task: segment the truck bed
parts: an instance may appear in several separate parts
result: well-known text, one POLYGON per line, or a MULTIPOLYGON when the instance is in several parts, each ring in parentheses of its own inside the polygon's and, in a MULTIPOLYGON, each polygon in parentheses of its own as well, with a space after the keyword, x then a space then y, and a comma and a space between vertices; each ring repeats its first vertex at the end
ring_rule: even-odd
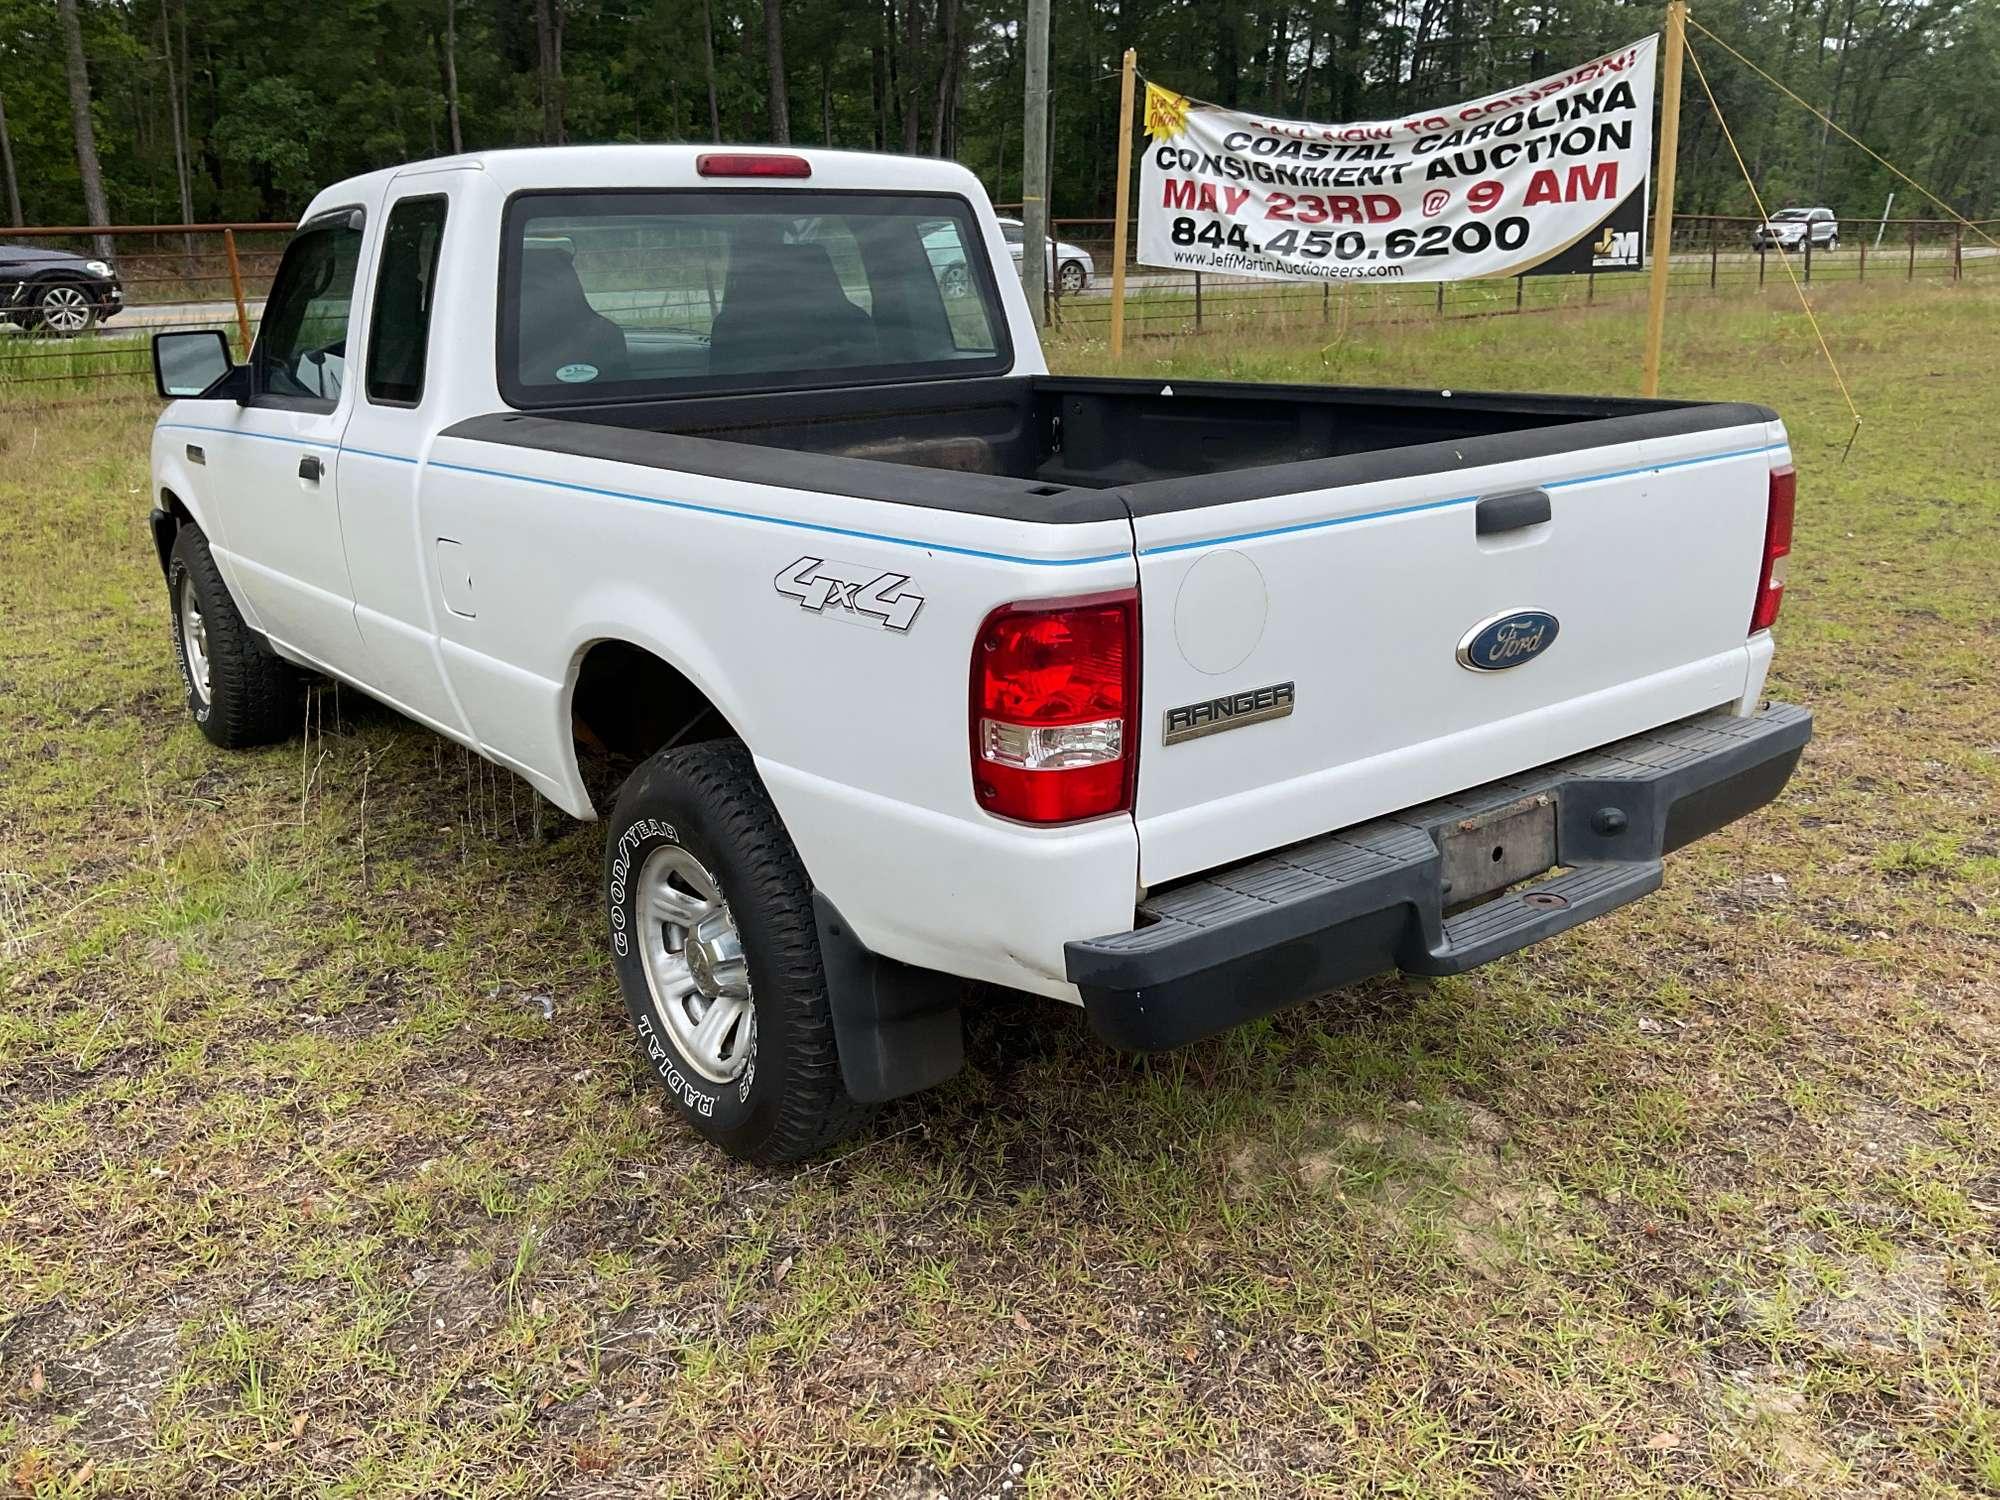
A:
MULTIPOLYGON (((1752 707, 1771 648, 1751 631, 1774 470, 1789 462, 1781 424, 1760 405, 1035 376, 504 413, 459 423, 447 436, 659 470, 657 482, 622 476, 617 486, 697 505, 745 502, 744 485, 790 493, 858 537, 893 528, 842 496, 1027 526, 1129 526, 1146 718, 1177 713, 1256 732, 1173 737, 1146 723, 1134 797, 1142 885, 1157 885, 1699 713, 1752 707), (1512 620, 1538 633, 1529 670, 1488 669, 1466 655, 1481 634, 1512 620)), ((993 539, 985 555, 1008 558, 1034 549, 1020 536, 993 539)), ((1021 597, 1053 592, 1044 574, 1020 583, 1021 597)), ((476 461, 504 474, 515 465, 498 453, 476 461)))
POLYGON ((685 398, 477 417, 452 427, 449 435, 692 473, 1053 523, 1144 515, 1544 457, 1608 444, 1730 428, 1776 419, 1762 406, 1580 396, 1036 376, 846 388, 780 394, 685 398), (883 465, 926 471, 922 482, 883 471, 883 465))

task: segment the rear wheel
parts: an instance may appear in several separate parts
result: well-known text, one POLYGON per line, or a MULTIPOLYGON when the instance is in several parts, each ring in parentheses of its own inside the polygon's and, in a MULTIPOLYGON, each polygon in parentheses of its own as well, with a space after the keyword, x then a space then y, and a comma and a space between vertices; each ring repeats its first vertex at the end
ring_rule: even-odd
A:
POLYGON ((208 740, 225 748, 243 748, 286 740, 295 727, 300 678, 291 666, 271 653, 246 625, 221 576, 205 538, 198 528, 190 524, 180 527, 169 556, 168 585, 175 648, 184 683, 188 710, 208 740))
POLYGON ((1058 288, 1062 295, 1073 295, 1084 290, 1087 278, 1086 273, 1081 263, 1074 261, 1065 261, 1060 266, 1058 276, 1058 288))
POLYGON ((860 1127, 870 1110, 849 1097, 841 1077, 808 880, 797 855, 741 743, 713 742, 660 752, 635 769, 617 800, 606 847, 606 897, 615 971, 649 1065, 693 1130, 734 1157, 769 1166, 816 1155, 860 1127))
POLYGON ((97 321, 97 304, 85 289, 69 283, 57 283, 44 288, 37 298, 36 321, 42 330, 59 337, 73 337, 89 331, 97 321))

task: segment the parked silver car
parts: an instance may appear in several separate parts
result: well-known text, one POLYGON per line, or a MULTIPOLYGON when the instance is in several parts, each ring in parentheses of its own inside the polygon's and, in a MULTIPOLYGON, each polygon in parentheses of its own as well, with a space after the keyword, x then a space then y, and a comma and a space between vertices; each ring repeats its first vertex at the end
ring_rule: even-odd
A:
MULTIPOLYGON (((1060 296, 1074 295, 1086 289, 1094 276, 1094 259, 1081 247, 1051 239, 1048 252, 1048 274, 1052 285, 1060 296)), ((924 241, 943 289, 948 296, 959 297, 969 294, 970 283, 962 249, 940 228, 925 235, 924 241)), ((1016 268, 1021 264, 1026 229, 1019 219, 1001 217, 998 221, 1016 268)))
POLYGON ((1809 242, 1815 249, 1836 250, 1839 244, 1839 225, 1833 210, 1826 207, 1784 209, 1754 229, 1751 238, 1752 249, 1759 251, 1780 248, 1788 252, 1803 252, 1809 242))

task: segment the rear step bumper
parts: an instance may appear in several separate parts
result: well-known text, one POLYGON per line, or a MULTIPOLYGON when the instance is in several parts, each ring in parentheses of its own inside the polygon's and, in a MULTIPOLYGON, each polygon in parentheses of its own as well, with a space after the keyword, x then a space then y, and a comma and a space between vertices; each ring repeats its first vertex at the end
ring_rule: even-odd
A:
POLYGON ((1705 714, 1404 812, 1328 835, 1169 888, 1143 901, 1134 930, 1066 944, 1068 978, 1080 989, 1094 1030, 1113 1044, 1140 1051, 1177 1046, 1357 979, 1394 969, 1429 975, 1457 974, 1619 907, 1660 887, 1663 856, 1769 802, 1787 783, 1811 734, 1812 716, 1802 708, 1773 703, 1756 715, 1705 714), (1558 875, 1447 916, 1442 891, 1440 838, 1449 825, 1539 794, 1554 802, 1558 875))

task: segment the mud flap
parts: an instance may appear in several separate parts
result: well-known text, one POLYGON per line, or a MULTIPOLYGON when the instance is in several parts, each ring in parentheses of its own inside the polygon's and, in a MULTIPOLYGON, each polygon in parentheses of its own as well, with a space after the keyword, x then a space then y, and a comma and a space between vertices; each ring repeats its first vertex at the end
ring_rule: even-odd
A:
POLYGON ((874 1103, 905 1096, 947 1081, 962 1068, 964 1056, 960 998, 964 983, 956 978, 884 958, 867 950, 825 895, 814 891, 814 909, 842 1077, 848 1093, 859 1102, 874 1103))

